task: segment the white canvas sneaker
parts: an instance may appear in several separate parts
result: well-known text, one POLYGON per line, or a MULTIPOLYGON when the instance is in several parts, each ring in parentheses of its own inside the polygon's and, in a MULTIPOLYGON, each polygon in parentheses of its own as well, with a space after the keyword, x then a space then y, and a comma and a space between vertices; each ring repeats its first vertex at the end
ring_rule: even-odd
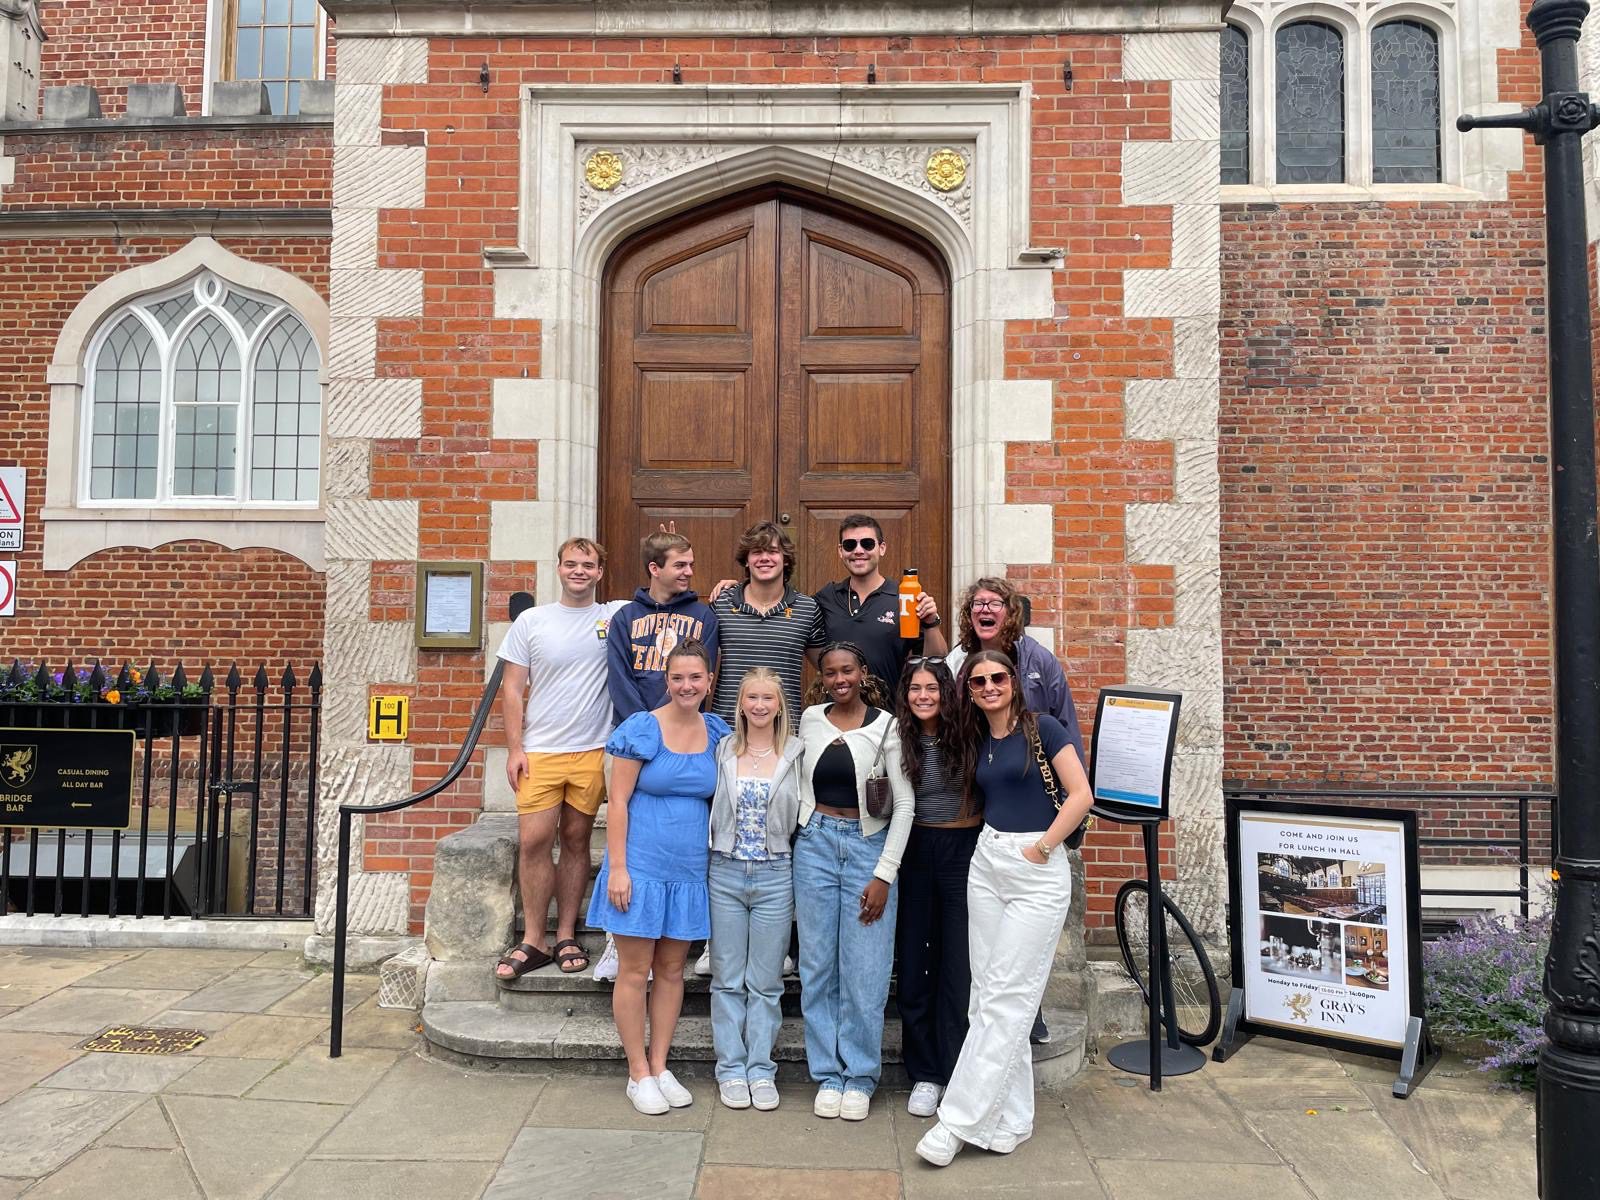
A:
POLYGON ((719 1082, 719 1098, 724 1105, 731 1109, 741 1109, 750 1108, 752 1101, 751 1089, 745 1080, 730 1079, 719 1082))
POLYGON ((785 955, 782 974, 787 975, 792 975, 796 973, 796 965, 794 960, 791 956, 785 955))
POLYGON ((921 1118, 933 1116, 943 1093, 943 1089, 938 1085, 928 1082, 918 1082, 913 1088, 907 1103, 907 1110, 910 1115, 921 1118))
POLYGON ((678 1082, 672 1072, 664 1070, 655 1078, 660 1091, 668 1104, 674 1108, 689 1107, 693 1102, 693 1095, 678 1082))
POLYGON ((712 976, 711 953, 711 946, 708 940, 703 952, 696 962, 694 969, 697 975, 704 978, 708 978, 712 976))
POLYGON ((763 1078, 749 1081, 749 1089, 753 1106, 759 1111, 771 1111, 777 1108, 780 1102, 780 1095, 773 1080, 763 1078))
POLYGON ((670 1106, 664 1097, 655 1077, 648 1076, 640 1080, 630 1080, 627 1085, 626 1093, 630 1101, 638 1112, 645 1115, 660 1115, 669 1112, 670 1106))
POLYGON ((608 933, 603 951, 594 968, 594 978, 598 981, 615 981, 618 975, 619 965, 614 938, 608 933))
POLYGON ((842 1119, 850 1121, 860 1121, 866 1119, 870 1110, 871 1097, 866 1093, 852 1089, 848 1089, 843 1093, 839 1115, 842 1119))
POLYGON ((832 1088, 820 1088, 816 1094, 813 1107, 814 1115, 821 1118, 832 1119, 840 1116, 842 1101, 842 1091, 832 1088))
POLYGON ((936 1122, 919 1141, 916 1147, 916 1153, 925 1160, 936 1166, 947 1166, 966 1144, 941 1122, 936 1122))

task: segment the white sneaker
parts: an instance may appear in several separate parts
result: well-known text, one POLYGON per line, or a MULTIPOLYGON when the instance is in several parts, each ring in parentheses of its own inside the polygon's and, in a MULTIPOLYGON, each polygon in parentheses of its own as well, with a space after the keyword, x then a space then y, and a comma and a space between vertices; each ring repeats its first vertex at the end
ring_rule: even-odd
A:
POLYGON ((694 970, 698 976, 708 978, 712 975, 711 956, 711 945, 708 941, 703 952, 696 962, 694 970))
POLYGON ((773 1080, 763 1078, 750 1081, 748 1086, 752 1103, 757 1110, 764 1111, 770 1111, 776 1109, 780 1102, 780 1096, 773 1080))
POLYGON ((918 1082, 913 1088, 907 1103, 907 1110, 910 1115, 921 1118, 933 1116, 943 1093, 943 1088, 930 1082, 918 1082))
POLYGON ((839 1115, 842 1119, 852 1121, 860 1121, 866 1119, 870 1109, 871 1097, 866 1093, 852 1089, 848 1089, 843 1093, 839 1115))
POLYGON ((965 1146, 963 1141, 941 1122, 937 1122, 922 1137, 916 1147, 916 1153, 925 1160, 939 1167, 948 1165, 965 1146))
POLYGON ((796 965, 794 959, 790 956, 786 955, 784 959, 782 973, 785 975, 791 975, 796 973, 796 965))
POLYGON ((659 1090, 670 1107, 679 1108, 690 1106, 693 1102, 693 1095, 678 1082, 672 1072, 665 1070, 655 1077, 659 1090))
POLYGON ((840 1117, 842 1102, 842 1093, 839 1089, 827 1088, 820 1088, 816 1094, 813 1107, 814 1116, 829 1119, 840 1117))
POLYGON ((1030 1139, 1032 1135, 1031 1130, 1027 1133, 1017 1134, 1001 1130, 995 1134, 988 1148, 992 1153, 1009 1154, 1013 1152, 1024 1142, 1030 1139))
POLYGON ((594 968, 594 978, 598 981, 615 981, 618 975, 619 965, 615 942, 611 935, 607 934, 605 945, 603 951, 594 968))
POLYGON ((741 1109, 750 1108, 752 1101, 751 1089, 745 1080, 737 1079, 730 1079, 719 1082, 719 1096, 723 1104, 731 1109, 741 1109))
POLYGON ((628 1098, 639 1113, 646 1115, 659 1115, 667 1113, 670 1107, 661 1090, 655 1077, 648 1076, 636 1081, 630 1079, 626 1091, 628 1098))

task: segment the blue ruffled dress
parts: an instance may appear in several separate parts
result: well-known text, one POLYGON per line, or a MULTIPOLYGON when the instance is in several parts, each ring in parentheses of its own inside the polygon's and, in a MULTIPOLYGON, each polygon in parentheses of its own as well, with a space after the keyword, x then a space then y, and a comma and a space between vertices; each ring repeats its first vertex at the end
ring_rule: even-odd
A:
POLYGON ((587 922, 615 935, 691 941, 710 937, 708 881, 710 800, 717 784, 716 746, 731 730, 716 714, 702 713, 707 733, 707 749, 697 754, 680 754, 665 747, 657 719, 648 711, 629 716, 612 734, 605 749, 612 755, 642 762, 637 784, 628 802, 627 863, 633 892, 627 912, 619 911, 608 899, 609 853, 605 856, 594 884, 587 922))

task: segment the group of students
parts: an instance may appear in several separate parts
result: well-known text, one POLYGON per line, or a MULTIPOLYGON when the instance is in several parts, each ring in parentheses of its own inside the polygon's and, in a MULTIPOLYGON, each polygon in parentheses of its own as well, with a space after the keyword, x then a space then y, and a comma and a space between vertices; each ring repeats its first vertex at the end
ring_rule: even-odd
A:
POLYGON ((647 585, 623 605, 595 601, 605 551, 590 539, 571 539, 558 551, 562 600, 523 613, 503 644, 509 779, 518 796, 524 913, 543 914, 557 897, 557 942, 547 950, 538 914, 496 970, 505 979, 554 963, 566 972, 585 969, 589 957, 574 935, 593 820, 601 795, 609 797, 606 849, 586 917, 615 943, 614 1017, 628 1060, 628 1096, 639 1112, 662 1113, 693 1101, 667 1066, 691 943, 708 937, 719 1098, 731 1108, 777 1108, 773 1047, 781 1024, 784 962, 795 924, 807 1060, 819 1117, 864 1120, 880 1077, 884 1016, 894 960, 912 1114, 938 1117, 916 1148, 926 1160, 944 1166, 967 1144, 1007 1153, 1032 1134, 1033 1096, 1030 1038, 1071 899, 1070 870, 1062 845, 1086 817, 1090 800, 1070 691, 1057 659, 1024 633, 1024 601, 1004 579, 979 579, 960 604, 960 643, 946 654, 935 601, 925 594, 916 602, 925 632, 921 646, 899 636, 899 596, 878 570, 885 538, 873 517, 855 513, 841 523, 839 553, 848 575, 811 598, 793 588, 794 543, 779 526, 763 521, 739 541, 744 582, 723 581, 708 607, 691 592, 692 546, 667 531, 643 539, 647 585), (799 688, 807 659, 817 672, 803 708, 799 688), (559 834, 563 853, 553 869, 549 850, 559 834), (600 781, 603 753, 611 755, 610 780, 600 781))

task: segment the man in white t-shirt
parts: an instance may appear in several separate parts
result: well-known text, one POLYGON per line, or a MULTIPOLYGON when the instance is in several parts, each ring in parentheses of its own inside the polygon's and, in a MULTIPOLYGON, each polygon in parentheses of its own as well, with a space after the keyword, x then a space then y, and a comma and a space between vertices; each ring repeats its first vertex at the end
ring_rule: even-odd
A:
POLYGON ((558 550, 559 601, 528 609, 516 620, 497 653, 505 665, 500 701, 508 751, 506 770, 519 813, 519 875, 526 939, 501 958, 495 972, 501 979, 513 979, 554 962, 567 974, 586 969, 590 958, 575 937, 578 910, 589 873, 591 831, 604 794, 603 750, 612 727, 612 710, 606 684, 608 627, 622 601, 598 602, 595 595, 607 561, 604 546, 587 538, 569 538, 558 550), (552 893, 557 903, 557 941, 547 946, 547 916, 552 893), (552 849, 559 833, 561 849, 558 863, 552 862, 552 849))

